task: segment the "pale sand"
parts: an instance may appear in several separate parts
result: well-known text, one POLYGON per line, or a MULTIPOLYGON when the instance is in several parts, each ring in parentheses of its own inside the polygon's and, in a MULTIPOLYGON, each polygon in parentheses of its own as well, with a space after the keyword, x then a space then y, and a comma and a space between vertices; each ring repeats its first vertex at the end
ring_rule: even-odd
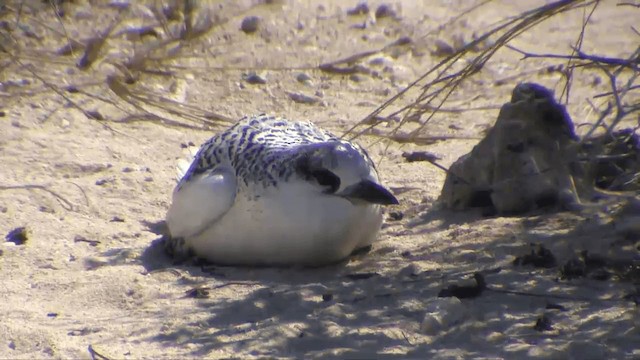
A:
MULTIPOLYGON (((534 81, 554 89, 561 76, 557 74, 533 73, 496 86, 494 81, 553 63, 547 60, 519 61, 520 56, 504 49, 471 81, 452 95, 446 107, 495 106, 497 110, 440 114, 428 125, 426 135, 472 136, 476 139, 443 141, 429 146, 372 144, 373 139, 360 139, 377 161, 383 181, 392 188, 409 190, 398 194, 403 220, 387 223, 374 250, 344 265, 320 269, 252 269, 218 268, 208 273, 195 266, 173 266, 157 245, 159 238, 146 224, 163 220, 174 184, 174 165, 181 154, 180 143, 203 143, 213 132, 166 126, 152 122, 106 123, 90 120, 48 90, 31 97, 13 98, 0 108, 7 113, 0 121, 0 186, 42 184, 74 204, 71 210, 44 190, 0 190, 0 235, 22 225, 32 231, 26 245, 0 244, 0 358, 91 358, 89 347, 110 359, 234 357, 349 358, 640 358, 640 313, 634 303, 620 299, 635 288, 630 283, 579 279, 556 281, 559 270, 512 266, 513 257, 529 252, 529 242, 544 243, 563 264, 575 250, 609 251, 611 243, 620 240, 609 224, 569 213, 511 218, 483 218, 478 214, 455 214, 432 209, 445 175, 427 162, 405 163, 402 151, 428 150, 442 156, 445 167, 472 148, 518 81, 534 81), (492 288, 568 297, 508 295, 490 290, 474 300, 438 299, 439 289, 470 277, 471 272, 499 268, 503 270, 485 277, 492 288), (542 333, 533 329, 537 318, 547 312, 555 329, 542 333), (197 286, 208 287, 209 298, 188 298, 185 293, 197 286), (564 306, 566 311, 544 309, 549 301, 564 306), (360 279, 346 278, 346 274, 375 273, 360 279)), ((363 30, 351 28, 367 19, 344 15, 356 2, 322 1, 290 1, 249 11, 263 18, 263 30, 249 37, 238 30, 242 15, 207 36, 211 44, 197 48, 210 67, 301 67, 307 70, 266 71, 267 85, 246 85, 239 70, 203 70, 201 58, 180 58, 177 63, 194 68, 157 83, 155 91, 233 118, 266 111, 294 119, 308 119, 337 132, 344 131, 439 60, 429 54, 436 38, 450 42, 454 33, 470 38, 472 33, 526 8, 522 1, 517 9, 507 1, 498 1, 467 17, 465 26, 455 22, 440 33, 433 31, 471 3, 464 1, 403 1, 399 21, 387 19, 363 30), (367 65, 381 76, 360 75, 361 82, 311 69, 316 65, 382 46, 405 34, 414 40, 413 51, 398 50, 396 57, 378 55, 383 65, 367 65), (287 91, 322 95, 319 105, 296 104, 289 99, 287 91), (301 71, 313 78, 310 85, 299 84, 294 78, 301 71)), ((636 24, 640 10, 607 2, 596 13, 586 35, 584 51, 611 56, 626 56, 639 44, 629 27, 636 24)), ((582 16, 580 11, 548 21, 513 43, 531 51, 566 54, 578 35, 582 16)), ((67 10, 65 27, 76 39, 107 26, 114 12, 90 8, 83 0, 67 10)), ((585 99, 609 89, 606 78, 596 85, 593 73, 576 72, 569 111, 576 123, 595 120, 585 99)), ((63 63, 37 69, 58 84, 80 84, 103 77, 114 69, 102 62, 89 71, 66 74, 74 61, 65 57, 63 63)), ((82 103, 88 110, 99 109, 108 120, 122 117, 112 109, 93 100, 82 103)), ((3 71, 0 80, 35 79, 26 72, 3 71)), ((62 42, 42 30, 43 48, 56 49, 62 42)), ((115 40, 108 49, 112 55, 125 49, 115 40)), ((105 86, 85 89, 111 96, 105 86)), ((380 2, 369 2, 373 12, 380 2)))

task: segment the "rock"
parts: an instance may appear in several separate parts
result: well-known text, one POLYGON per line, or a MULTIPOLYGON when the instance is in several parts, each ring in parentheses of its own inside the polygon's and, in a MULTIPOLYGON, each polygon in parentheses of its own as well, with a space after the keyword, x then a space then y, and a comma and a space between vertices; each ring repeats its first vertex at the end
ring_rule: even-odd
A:
POLYGON ((30 231, 25 227, 19 227, 12 230, 5 236, 5 240, 8 242, 12 242, 16 245, 24 245, 28 240, 30 236, 30 231))
POLYGON ((392 9, 390 5, 386 4, 380 4, 376 10, 375 15, 375 19, 379 19, 387 17, 395 17, 396 15, 395 11, 392 9))
POLYGON ((266 84, 267 82, 266 78, 260 75, 253 72, 248 74, 244 77, 245 81, 250 84, 266 84))
POLYGON ((304 73, 298 73, 300 74, 296 75, 296 81, 297 81, 304 84, 311 84, 312 79, 311 78, 308 74, 304 73))
POLYGON ((446 209, 464 209, 474 207, 491 208, 501 214, 510 214, 521 213, 538 208, 553 205, 569 206, 570 203, 579 202, 571 171, 571 165, 575 158, 577 139, 572 122, 563 105, 557 103, 553 98, 552 92, 539 85, 531 83, 523 83, 514 88, 511 101, 503 106, 495 125, 472 151, 458 159, 450 168, 439 199, 446 209))
POLYGON ((253 33, 257 31, 261 20, 259 17, 255 16, 247 16, 242 20, 240 29, 244 32, 248 34, 253 33))
POLYGON ((434 44, 436 48, 432 51, 432 55, 440 57, 444 57, 449 56, 455 53, 456 51, 453 46, 449 44, 443 40, 437 38, 434 44))
POLYGON ((370 10, 367 3, 363 1, 363 2, 358 3, 354 8, 347 10, 347 15, 351 16, 364 15, 368 14, 370 10))
POLYGON ((315 104, 319 102, 320 100, 319 98, 310 96, 300 93, 288 93, 290 99, 297 103, 308 104, 315 104))

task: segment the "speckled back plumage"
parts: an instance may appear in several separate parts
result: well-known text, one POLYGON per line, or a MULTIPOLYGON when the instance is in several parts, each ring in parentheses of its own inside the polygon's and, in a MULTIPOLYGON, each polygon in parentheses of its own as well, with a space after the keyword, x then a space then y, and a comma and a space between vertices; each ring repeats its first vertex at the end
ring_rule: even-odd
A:
POLYGON ((178 189, 192 177, 214 168, 218 165, 229 164, 235 169, 239 184, 238 192, 261 183, 262 187, 276 186, 280 180, 286 181, 299 170, 291 164, 297 164, 300 158, 306 156, 305 152, 299 151, 300 146, 321 143, 335 142, 341 145, 350 147, 358 151, 373 169, 374 165, 366 152, 360 146, 340 139, 334 135, 317 127, 309 122, 294 122, 281 118, 262 114, 254 117, 245 117, 232 127, 208 140, 197 153, 191 165, 178 185, 178 189))

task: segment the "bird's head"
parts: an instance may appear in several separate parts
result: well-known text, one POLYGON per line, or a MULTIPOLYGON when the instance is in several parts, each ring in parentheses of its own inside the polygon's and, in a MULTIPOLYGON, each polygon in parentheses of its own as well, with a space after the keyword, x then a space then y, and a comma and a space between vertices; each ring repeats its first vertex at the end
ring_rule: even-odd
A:
POLYGON ((303 146, 301 157, 296 162, 296 171, 305 179, 318 185, 323 193, 342 197, 354 202, 361 202, 385 205, 398 204, 398 201, 392 193, 380 184, 374 165, 365 151, 356 145, 343 141, 334 141, 307 145, 303 146))

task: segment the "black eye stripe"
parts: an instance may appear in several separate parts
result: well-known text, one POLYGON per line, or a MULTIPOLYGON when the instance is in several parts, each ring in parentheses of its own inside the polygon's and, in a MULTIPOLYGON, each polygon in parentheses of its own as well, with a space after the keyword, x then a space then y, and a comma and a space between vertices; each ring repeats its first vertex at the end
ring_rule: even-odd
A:
POLYGON ((311 176, 317 181, 319 185, 324 186, 329 186, 327 193, 335 193, 339 189, 341 181, 339 177, 332 172, 328 170, 324 169, 319 169, 321 170, 316 170, 311 172, 311 176))

